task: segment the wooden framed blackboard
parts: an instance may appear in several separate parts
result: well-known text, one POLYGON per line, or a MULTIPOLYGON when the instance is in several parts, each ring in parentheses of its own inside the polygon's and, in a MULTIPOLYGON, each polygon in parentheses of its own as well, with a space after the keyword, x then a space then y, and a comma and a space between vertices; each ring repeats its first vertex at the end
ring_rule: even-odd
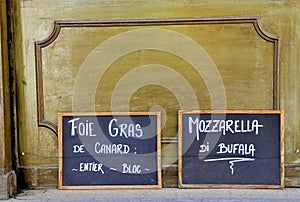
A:
POLYGON ((196 111, 186 111, 180 110, 178 119, 179 124, 179 142, 178 151, 179 155, 178 168, 178 173, 179 179, 178 184, 180 188, 284 188, 284 139, 283 112, 278 110, 237 110, 215 111, 202 110, 196 111))
POLYGON ((161 155, 160 112, 123 112, 117 113, 103 112, 97 113, 58 113, 59 155, 59 189, 119 189, 162 188, 161 169, 161 155))

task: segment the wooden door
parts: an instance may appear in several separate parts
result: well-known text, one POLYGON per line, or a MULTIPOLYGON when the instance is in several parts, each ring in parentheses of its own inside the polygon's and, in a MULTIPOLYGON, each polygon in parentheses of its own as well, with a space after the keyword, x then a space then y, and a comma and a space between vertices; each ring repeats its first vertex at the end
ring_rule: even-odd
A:
POLYGON ((299 3, 295 1, 274 1, 260 0, 248 2, 242 1, 124 1, 84 0, 80 1, 64 0, 47 1, 43 0, 13 2, 12 8, 15 12, 14 25, 15 38, 18 115, 18 159, 19 181, 26 187, 57 187, 58 152, 57 133, 57 112, 148 111, 160 111, 162 115, 162 153, 163 183, 164 187, 177 187, 177 114, 180 109, 196 110, 201 109, 280 109, 285 111, 285 120, 286 182, 287 186, 299 186, 299 175, 296 171, 300 159, 299 116, 299 81, 297 77, 299 61, 299 29, 296 25, 299 20, 299 3))

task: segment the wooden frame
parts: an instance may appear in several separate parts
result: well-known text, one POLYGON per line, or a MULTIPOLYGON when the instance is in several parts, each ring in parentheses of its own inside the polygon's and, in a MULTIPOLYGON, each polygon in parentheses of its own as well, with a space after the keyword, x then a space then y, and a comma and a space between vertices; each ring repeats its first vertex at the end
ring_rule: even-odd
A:
POLYGON ((178 115, 178 184, 179 188, 260 188, 267 189, 284 188, 284 115, 283 111, 279 110, 179 110, 178 115), (225 184, 183 184, 182 171, 182 154, 183 156, 182 149, 182 121, 182 114, 276 114, 280 115, 280 185, 241 185, 235 184, 237 185, 225 184))
POLYGON ((88 190, 105 189, 158 189, 162 188, 162 184, 161 163, 161 116, 160 112, 86 112, 78 113, 68 112, 63 113, 58 113, 58 133, 59 155, 59 172, 58 189, 72 190, 70 189, 77 190, 88 190), (157 180, 158 184, 156 185, 114 185, 80 186, 64 186, 62 182, 63 174, 63 157, 64 159, 63 152, 63 141, 62 139, 63 135, 62 133, 63 129, 62 118, 65 116, 90 116, 94 117, 99 116, 145 116, 143 115, 156 116, 157 122, 157 160, 157 180))
MULTIPOLYGON (((34 42, 35 52, 36 78, 37 112, 37 121, 38 127, 44 127, 49 129, 57 135, 57 125, 51 121, 46 119, 45 114, 44 86, 42 54, 44 48, 52 44, 58 37, 61 30, 67 28, 90 27, 126 27, 130 26, 135 27, 159 26, 176 25, 204 25, 227 24, 252 24, 255 31, 263 40, 274 44, 273 53, 273 59, 274 63, 273 68, 273 109, 279 109, 280 104, 279 95, 279 59, 280 37, 267 32, 263 29, 259 16, 222 16, 224 17, 184 18, 168 18, 160 19, 162 18, 152 19, 123 19, 101 20, 54 20, 54 27, 52 33, 44 40, 34 42)), ((169 140, 163 140, 169 143, 169 140)))

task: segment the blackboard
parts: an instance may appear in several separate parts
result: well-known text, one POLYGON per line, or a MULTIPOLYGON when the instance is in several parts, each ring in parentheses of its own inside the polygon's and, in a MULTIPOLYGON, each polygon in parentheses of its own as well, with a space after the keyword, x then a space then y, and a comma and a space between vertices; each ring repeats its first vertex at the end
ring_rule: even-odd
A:
POLYGON ((59 189, 99 189, 158 188, 162 188, 161 175, 161 163, 160 152, 161 148, 160 125, 160 112, 122 112, 118 113, 102 112, 97 113, 58 113, 59 149, 59 189))
POLYGON ((284 188, 284 151, 283 144, 284 140, 283 127, 283 112, 278 110, 243 110, 209 111, 202 110, 198 111, 187 111, 181 110, 179 113, 179 144, 178 151, 179 155, 178 168, 178 173, 179 179, 178 184, 180 188, 207 188, 211 187, 218 188, 284 188))

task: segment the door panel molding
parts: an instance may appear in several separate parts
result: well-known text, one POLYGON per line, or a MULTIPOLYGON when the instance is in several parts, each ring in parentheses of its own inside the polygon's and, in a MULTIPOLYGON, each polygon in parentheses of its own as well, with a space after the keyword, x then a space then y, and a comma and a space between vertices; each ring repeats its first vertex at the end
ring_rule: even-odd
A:
MULTIPOLYGON (((223 17, 203 18, 177 18, 155 19, 123 19, 101 20, 58 20, 54 21, 54 27, 52 33, 44 40, 34 42, 35 50, 36 78, 37 107, 37 117, 38 127, 42 127, 47 128, 57 135, 57 124, 45 119, 45 112, 44 108, 45 104, 44 99, 44 90, 43 86, 44 84, 42 62, 42 57, 43 49, 51 44, 56 40, 60 33, 61 29, 65 28, 80 27, 121 27, 132 26, 130 27, 139 26, 145 26, 188 25, 197 25, 234 24, 252 24, 257 34, 264 40, 273 44, 273 94, 273 109, 279 109, 280 104, 279 95, 279 59, 280 37, 267 32, 263 29, 258 16, 227 16, 223 17)), ((166 138, 161 141, 170 142, 177 142, 176 138, 166 138)))

